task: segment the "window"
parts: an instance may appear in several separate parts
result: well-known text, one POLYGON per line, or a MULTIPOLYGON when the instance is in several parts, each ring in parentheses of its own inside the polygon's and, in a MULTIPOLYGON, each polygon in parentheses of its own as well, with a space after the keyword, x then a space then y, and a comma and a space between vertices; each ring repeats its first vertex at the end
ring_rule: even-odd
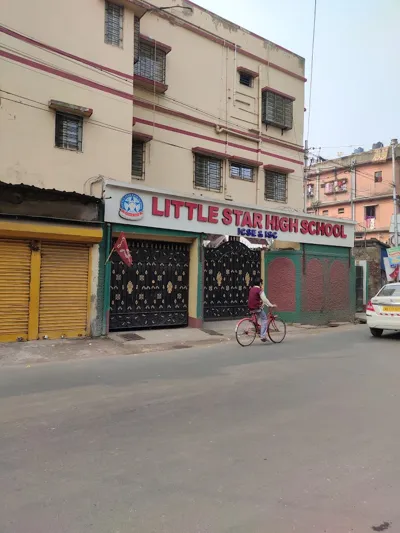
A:
POLYGON ((166 51, 159 49, 154 45, 142 40, 141 39, 139 47, 139 57, 138 61, 135 65, 135 74, 144 78, 160 83, 165 84, 166 58, 166 51))
POLYGON ((378 171, 374 173, 374 182, 377 183, 381 183, 382 181, 382 171, 378 171))
POLYGON ((241 179, 247 181, 253 181, 253 174, 254 170, 253 168, 246 165, 241 164, 237 163, 231 163, 230 166, 230 174, 231 178, 241 179))
POLYGON ((57 112, 56 111, 55 132, 55 145, 60 148, 78 151, 82 151, 83 118, 78 116, 57 112))
POLYGON ((141 140, 136 139, 132 138, 132 150, 131 171, 132 177, 136 179, 144 179, 145 161, 145 142, 141 140))
POLYGON ((328 215, 329 214, 329 210, 323 210, 322 213, 324 215, 328 215))
POLYGON ((308 183, 307 186, 307 198, 313 198, 314 196, 314 184, 310 183, 308 183))
POLYGON ((376 218, 376 206, 366 206, 365 209, 365 219, 376 218))
POLYGON ((288 175, 273 171, 265 171, 265 199, 280 202, 287 202, 287 176, 288 175))
POLYGON ((199 188, 203 188, 208 190, 221 191, 222 164, 222 160, 211 157, 198 154, 195 154, 194 185, 199 188))
POLYGON ((290 130, 293 126, 293 100, 270 91, 263 91, 262 96, 262 119, 265 124, 275 126, 285 130, 290 130))
POLYGON ((135 16, 134 19, 134 65, 138 62, 140 54, 140 20, 139 18, 135 16))
POLYGON ((338 214, 344 214, 344 208, 338 208, 338 214))
POLYGON ((400 296, 400 285, 398 284, 391 284, 383 287, 379 293, 375 296, 390 297, 396 297, 400 296))
POLYGON ((248 73, 244 72, 241 72, 239 73, 240 77, 240 84, 244 85, 248 87, 253 87, 253 79, 254 79, 252 75, 248 73))
POLYGON ((114 46, 122 47, 123 41, 123 20, 124 10, 123 6, 117 5, 113 3, 106 1, 105 6, 105 42, 114 46))
POLYGON ((347 192, 347 178, 337 180, 336 178, 334 181, 325 182, 323 185, 324 187, 324 191, 325 195, 330 195, 339 193, 343 193, 347 192))

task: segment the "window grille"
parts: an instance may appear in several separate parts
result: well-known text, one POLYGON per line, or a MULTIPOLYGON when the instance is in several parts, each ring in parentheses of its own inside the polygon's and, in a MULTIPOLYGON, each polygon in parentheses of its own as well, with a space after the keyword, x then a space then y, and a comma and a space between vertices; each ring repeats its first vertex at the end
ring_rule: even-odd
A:
POLYGON ((123 6, 122 6, 106 1, 105 6, 105 42, 114 46, 122 47, 123 42, 123 20, 124 10, 123 6))
POLYGON ((250 167, 246 165, 235 163, 231 163, 230 166, 230 174, 231 178, 239 179, 247 181, 253 181, 254 172, 254 168, 250 167))
POLYGON ((56 113, 55 130, 55 145, 60 148, 78 151, 82 151, 83 118, 78 116, 58 112, 56 113))
POLYGON ((252 87, 253 85, 253 77, 251 74, 244 72, 240 72, 240 84, 244 85, 248 87, 252 87))
POLYGON ((194 183, 195 187, 216 191, 221 191, 222 175, 222 161, 218 159, 198 154, 195 154, 194 175, 194 183))
POLYGON ((166 55, 165 51, 156 48, 158 47, 142 40, 141 39, 139 46, 139 58, 135 66, 135 74, 144 78, 160 83, 165 84, 166 72, 166 55))
POLYGON ((288 175, 273 171, 265 171, 265 199, 280 202, 287 203, 287 176, 288 175))
POLYGON ((145 142, 132 138, 132 157, 131 172, 132 176, 136 179, 144 179, 145 161, 145 142))
POLYGON ((290 99, 274 93, 270 91, 264 91, 262 95, 262 119, 265 124, 275 126, 285 130, 290 130, 293 126, 293 101, 290 99))

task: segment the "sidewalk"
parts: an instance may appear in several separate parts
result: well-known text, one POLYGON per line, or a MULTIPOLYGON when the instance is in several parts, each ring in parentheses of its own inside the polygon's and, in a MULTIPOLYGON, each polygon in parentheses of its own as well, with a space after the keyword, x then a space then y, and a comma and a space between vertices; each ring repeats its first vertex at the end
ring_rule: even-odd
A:
MULTIPOLYGON (((45 340, 17 343, 0 343, 0 366, 19 364, 28 366, 36 363, 86 359, 100 357, 109 357, 125 355, 135 355, 153 352, 190 348, 195 346, 207 348, 217 344, 235 341, 235 328, 237 320, 230 321, 207 322, 203 329, 189 328, 163 329, 131 332, 111 333, 107 338, 98 338, 45 340)), ((320 327, 296 324, 287 326, 287 337, 305 334, 316 333, 326 330, 329 326, 320 327)), ((350 325, 346 323, 332 324, 332 326, 350 325)))

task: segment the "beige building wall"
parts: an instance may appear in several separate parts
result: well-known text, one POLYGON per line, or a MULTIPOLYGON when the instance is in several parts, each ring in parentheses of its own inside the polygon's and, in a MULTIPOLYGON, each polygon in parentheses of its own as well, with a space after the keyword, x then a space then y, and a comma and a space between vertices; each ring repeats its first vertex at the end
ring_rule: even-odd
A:
POLYGON ((153 188, 167 189, 199 196, 265 206, 302 208, 304 88, 304 59, 202 9, 190 2, 184 2, 192 11, 179 9, 180 2, 170 1, 177 8, 166 12, 155 11, 154 7, 166 5, 162 0, 155 0, 152 4, 138 0, 124 0, 123 47, 117 47, 104 43, 105 0, 72 0, 67 4, 43 0, 27 3, 22 12, 17 2, 5 0, 0 29, 0 180, 84 193, 100 192, 100 188, 91 188, 91 182, 100 176, 135 184, 131 171, 131 131, 152 137, 145 149, 144 185, 153 188), (230 178, 228 160, 223 164, 223 187, 220 193, 194 189, 194 158, 192 150, 197 147, 247 160, 258 166, 254 183, 230 178), (142 16, 140 34, 171 47, 166 59, 166 83, 168 87, 164 94, 158 94, 154 85, 143 89, 133 75, 134 14, 142 16), (55 113, 47 107, 51 99, 92 109, 92 117, 84 119, 82 153, 54 148, 55 113), (266 86, 293 98, 293 129, 286 131, 261 123, 261 93, 266 86), (288 196, 286 204, 264 201, 265 178, 263 165, 272 165, 288 173, 288 196), (245 68, 255 73, 253 87, 239 84, 238 68, 245 68))
MULTIPOLYGON (((192 8, 193 12, 177 8, 167 13, 149 13, 141 19, 141 34, 171 48, 166 57, 166 70, 165 83, 169 86, 163 95, 150 88, 144 89, 135 82, 134 131, 153 137, 146 147, 144 183, 150 187, 174 190, 205 197, 279 208, 283 204, 264 200, 264 165, 273 165, 288 171, 288 197, 286 205, 300 210, 303 205, 303 176, 304 62, 302 58, 202 9, 190 2, 183 3, 192 8), (205 191, 194 188, 194 158, 191 150, 198 147, 251 161, 260 165, 255 172, 254 183, 229 178, 229 161, 223 163, 223 186, 221 192, 205 191), (293 129, 286 131, 261 123, 261 94, 264 87, 270 87, 295 99, 293 105, 293 129), (254 83, 251 88, 240 84, 238 70, 241 66, 255 73, 254 83)), ((164 5, 161 0, 153 4, 164 5)), ((180 1, 171 3, 180 6, 180 1)))
POLYGON ((124 180, 130 180, 132 105, 132 81, 83 63, 82 59, 120 71, 133 77, 133 11, 125 9, 123 27, 123 49, 107 44, 104 39, 105 9, 104 0, 73 0, 67 3, 48 0, 37 0, 25 3, 22 10, 20 3, 7 0, 2 5, 0 40, 2 47, 0 51, 0 180, 9 183, 23 183, 40 187, 86 193, 90 193, 89 180, 95 176, 104 175, 124 180), (93 109, 92 117, 84 119, 82 153, 55 148, 55 112, 47 107, 50 99, 93 109), (5 33, 11 28, 19 33, 17 37, 5 33), (40 43, 55 48, 51 50, 41 48, 40 43), (33 39, 34 43, 25 41, 24 36, 33 39), (65 56, 65 54, 76 55, 77 59, 65 56))

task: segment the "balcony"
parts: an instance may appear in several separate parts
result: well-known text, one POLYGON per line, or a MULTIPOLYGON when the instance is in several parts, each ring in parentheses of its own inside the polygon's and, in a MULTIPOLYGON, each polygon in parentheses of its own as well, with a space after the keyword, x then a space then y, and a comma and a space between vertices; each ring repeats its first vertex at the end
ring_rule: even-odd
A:
POLYGON ((325 195, 332 195, 336 194, 347 193, 348 191, 347 182, 348 182, 347 178, 343 179, 342 179, 330 181, 323 184, 322 185, 324 192, 325 195))

